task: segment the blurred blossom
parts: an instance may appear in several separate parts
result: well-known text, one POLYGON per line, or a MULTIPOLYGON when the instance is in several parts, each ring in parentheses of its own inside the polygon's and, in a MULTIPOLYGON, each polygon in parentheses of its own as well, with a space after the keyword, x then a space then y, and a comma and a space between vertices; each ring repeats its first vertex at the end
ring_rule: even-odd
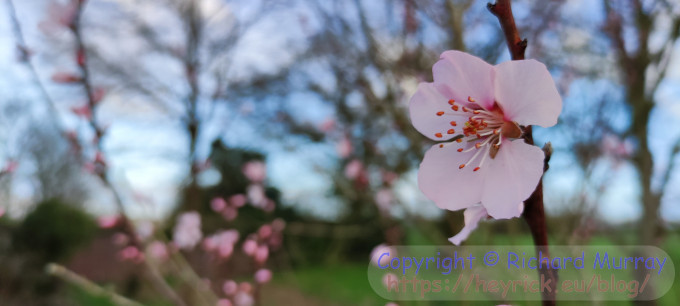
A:
POLYGON ((343 137, 336 145, 336 149, 338 156, 344 159, 345 158, 349 157, 352 151, 352 144, 350 140, 346 137, 343 137))
POLYGON ((220 257, 225 258, 226 258, 230 257, 233 252, 233 244, 225 243, 221 243, 219 246, 218 252, 220 257))
POLYGON ((455 245, 460 245, 462 241, 466 240, 472 231, 476 229, 480 221, 488 217, 487 211, 483 206, 479 205, 475 205, 466 209, 464 212, 464 220, 465 224, 462 230, 457 234, 448 240, 455 245))
POLYGON ((270 199, 267 198, 265 201, 265 204, 263 208, 262 209, 266 212, 273 212, 276 206, 274 201, 270 199))
POLYGON ((10 174, 14 172, 15 172, 19 165, 19 164, 17 161, 13 160, 8 160, 5 166, 1 172, 3 173, 10 174))
POLYGON ((633 146, 631 142, 626 140, 623 140, 616 136, 611 134, 607 134, 603 136, 601 145, 602 151, 605 155, 609 156, 615 159, 626 159, 630 157, 633 153, 633 146))
POLYGON ((266 198, 265 191, 264 187, 258 184, 252 184, 247 187, 247 196, 250 203, 254 206, 260 208, 264 208, 266 204, 266 198))
POLYGON ((119 246, 123 246, 128 244, 129 242, 129 238, 126 234, 118 232, 119 233, 115 233, 112 237, 112 241, 115 245, 119 246))
POLYGON ((270 237, 273 231, 272 228, 272 226, 268 224, 264 224, 266 225, 262 225, 258 230, 258 235, 260 239, 266 239, 270 237))
POLYGON ((0 217, 3 217, 5 215, 6 211, 7 210, 3 207, 0 207, 0 217))
POLYGON ((82 78, 78 75, 72 73, 64 72, 57 72, 52 75, 52 81, 56 83, 64 83, 62 84, 71 83, 76 83, 81 82, 82 78))
POLYGON ((78 107, 72 107, 71 110, 74 114, 87 120, 90 120, 92 117, 91 108, 86 104, 83 105, 78 107))
POLYGON ((228 281, 225 281, 222 288, 224 293, 228 296, 234 295, 237 291, 238 289, 238 285, 235 281, 231 280, 226 280, 228 281))
POLYGON ((141 259, 142 259, 141 254, 137 248, 133 246, 128 246, 121 250, 119 254, 120 258, 124 260, 131 260, 135 261, 141 259))
POLYGON ((168 258, 169 254, 166 244, 160 241, 152 241, 147 247, 147 252, 151 258, 157 259, 160 260, 164 260, 168 258))
POLYGON ((243 245, 243 249, 244 253, 250 256, 253 256, 257 250, 258 248, 257 242, 251 239, 249 239, 245 241, 243 245))
POLYGON ((217 306, 232 306, 232 304, 230 300, 228 299, 219 299, 216 305, 217 306))
POLYGON ((233 206, 239 208, 237 207, 242 207, 247 201, 247 197, 243 194, 237 194, 230 197, 228 203, 233 206))
POLYGON ((250 294, 251 292, 252 294, 253 290, 252 284, 251 284, 248 282, 241 282, 239 285, 239 291, 245 292, 250 294))
POLYGON ((109 216, 101 216, 97 218, 97 222, 100 228, 106 229, 111 228, 117 225, 119 220, 119 216, 117 215, 111 215, 109 216))
POLYGON ((395 180, 399 178, 399 176, 397 173, 387 170, 383 170, 382 175, 383 182, 388 185, 391 185, 395 180))
POLYGON ((331 118, 328 118, 322 122, 319 128, 321 131, 327 133, 331 131, 335 128, 335 120, 331 118))
POLYGON ((215 197, 217 198, 212 199, 210 203, 212 210, 216 212, 220 212, 225 209, 226 205, 227 207, 227 203, 223 198, 219 197, 215 197))
POLYGON ((199 213, 194 211, 190 211, 179 215, 177 223, 174 229, 173 240, 179 249, 192 249, 199 243, 202 237, 201 226, 201 219, 199 213))
POLYGON ((370 255, 371 263, 375 265, 383 264, 389 262, 393 257, 397 256, 396 250, 392 247, 385 244, 379 244, 373 249, 370 255), (388 255, 384 255, 381 260, 380 258, 385 252, 388 255), (380 259, 380 264, 378 261, 380 259))
POLYGON ((154 226, 153 222, 146 220, 144 221, 140 221, 140 222, 136 224, 135 229, 140 240, 145 240, 150 237, 151 237, 154 231, 154 226))
POLYGON ((241 291, 236 294, 234 298, 234 305, 237 306, 251 306, 255 304, 255 300, 254 299, 250 293, 243 292, 241 291))
POLYGON ((266 165, 261 161, 251 161, 246 163, 243 167, 243 172, 246 177, 252 182, 257 183, 261 183, 265 180, 266 176, 266 165))
POLYGON ((267 261, 269 254, 269 250, 268 246, 264 245, 260 245, 256 250, 254 254, 254 259, 257 263, 262 264, 267 261))
POLYGON ((272 273, 270 270, 266 269, 260 269, 255 273, 254 277, 255 281, 260 284, 268 283, 272 278, 272 273))
POLYGON ((562 107, 562 101, 552 78, 544 64, 533 60, 509 61, 493 66, 474 56, 458 51, 445 51, 433 67, 434 83, 421 83, 410 101, 410 114, 413 125, 420 132, 432 140, 449 142, 436 144, 427 151, 418 171, 418 184, 421 191, 441 209, 454 210, 464 209, 480 203, 493 218, 500 219, 518 217, 523 210, 523 203, 535 189, 543 173, 544 153, 539 147, 524 143, 522 126, 535 125, 550 127, 556 123, 562 107))
POLYGON ((272 228, 273 230, 278 232, 282 232, 285 228, 286 224, 284 220, 280 218, 278 218, 271 222, 272 228))
POLYGON ((387 188, 383 188, 376 192, 375 197, 375 201, 378 207, 381 211, 386 212, 390 209, 394 201, 394 196, 391 190, 387 188))
POLYGON ((222 215, 224 219, 228 221, 232 221, 236 219, 238 215, 238 211, 237 208, 231 206, 227 206, 223 211, 222 209, 222 215))
POLYGON ((347 164, 344 171, 345 176, 349 179, 352 180, 356 179, 360 175, 363 170, 363 166, 362 162, 356 159, 354 159, 347 164))

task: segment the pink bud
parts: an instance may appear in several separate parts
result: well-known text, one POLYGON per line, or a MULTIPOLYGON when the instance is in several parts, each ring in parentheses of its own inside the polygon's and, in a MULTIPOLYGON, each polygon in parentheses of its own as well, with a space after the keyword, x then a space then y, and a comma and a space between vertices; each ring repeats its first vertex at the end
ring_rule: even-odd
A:
POLYGON ((241 282, 239 285, 239 291, 241 291, 249 294, 251 293, 253 288, 251 283, 247 282, 241 282))
POLYGON ((256 262, 261 264, 267 261, 269 254, 269 250, 267 246, 266 245, 262 245, 257 248, 257 249, 254 255, 254 258, 256 262))
POLYGON ((210 236, 212 237, 206 237, 203 241, 202 245, 204 250, 209 252, 215 250, 218 246, 216 239, 217 238, 210 236))
POLYGON ((250 256, 253 256, 257 250, 258 248, 257 242, 256 242, 253 240, 249 239, 245 241, 243 245, 243 249, 244 253, 250 256))
POLYGON ((98 224, 100 228, 107 229, 116 226, 119 220, 119 216, 115 215, 110 215, 112 216, 102 216, 97 219, 98 224))
POLYGON ((235 220, 238 216, 238 211, 235 207, 229 206, 227 206, 222 212, 222 214, 223 218, 227 221, 231 221, 235 220))
POLYGON ((221 243, 219 247, 219 253, 220 257, 225 258, 226 258, 230 257, 233 252, 233 245, 228 243, 221 243))
POLYGON ((252 182, 256 183, 260 183, 264 181, 266 177, 266 168, 265 164, 261 161, 252 161, 246 163, 243 167, 243 172, 246 177, 252 182))
POLYGON ((243 194, 236 194, 238 195, 234 195, 229 198, 229 204, 237 208, 244 206, 247 201, 247 197, 243 194))
POLYGON ((272 273, 270 270, 266 269, 260 269, 255 273, 254 277, 256 282, 260 284, 268 283, 272 278, 272 273))
POLYGON ((260 239, 264 240, 270 237, 272 233, 272 226, 267 224, 261 226, 258 231, 258 235, 260 239))
POLYGON ((228 280, 224 282, 223 287, 223 292, 228 296, 230 296, 236 293, 238 289, 238 285, 235 281, 231 280, 228 280))
POLYGON ((344 171, 345 176, 349 179, 352 180, 356 179, 360 175, 363 170, 363 165, 360 160, 354 159, 347 164, 344 171))
POLYGON ((213 211, 220 212, 224 209, 227 205, 226 201, 222 198, 221 197, 217 197, 217 198, 212 199, 210 204, 213 211))
POLYGON ((344 158, 345 158, 349 157, 352 152, 352 145, 350 141, 350 140, 345 137, 337 143, 336 147, 336 151, 337 151, 339 157, 344 158))
POLYGON ((161 260, 164 260, 168 258, 168 252, 167 248, 165 244, 159 241, 154 241, 149 244, 147 248, 149 255, 153 258, 161 260))

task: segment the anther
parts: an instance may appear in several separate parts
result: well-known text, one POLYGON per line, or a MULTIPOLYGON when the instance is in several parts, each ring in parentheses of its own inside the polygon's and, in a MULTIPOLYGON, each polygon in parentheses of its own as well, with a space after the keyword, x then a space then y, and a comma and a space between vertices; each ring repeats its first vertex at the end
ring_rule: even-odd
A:
POLYGON ((445 145, 441 144, 440 143, 439 148, 443 148, 444 146, 445 145))
POLYGON ((459 169, 463 169, 465 166, 465 164, 461 164, 459 167, 459 169))
POLYGON ((478 149, 481 147, 481 142, 480 144, 479 142, 475 144, 475 148, 478 149))
POLYGON ((473 169, 474 172, 478 171, 480 168, 481 167, 477 167, 473 169))
POLYGON ((478 110, 474 110, 473 113, 476 114, 480 114, 480 111, 478 110))
POLYGON ((455 101, 456 100, 451 99, 447 102, 451 105, 454 105, 455 101))
POLYGON ((440 111, 435 114, 438 116, 440 116, 444 115, 445 112, 444 111, 440 111))
POLYGON ((471 103, 473 103, 477 101, 470 96, 468 96, 468 101, 471 103))
POLYGON ((455 130, 453 129, 449 129, 447 132, 447 134, 454 134, 455 132, 455 130))
POLYGON ((452 126, 457 126, 457 125, 456 121, 451 121, 450 124, 452 126))
POLYGON ((464 112, 468 112, 468 109, 466 107, 462 107, 462 111, 464 112))
POLYGON ((434 135, 438 138, 442 138, 443 137, 441 133, 437 133, 434 135))
POLYGON ((453 105, 452 108, 452 110, 457 111, 458 111, 459 108, 458 105, 453 105))
POLYGON ((458 143, 461 143, 462 141, 462 139, 460 138, 458 139, 456 139, 457 144, 458 143))
POLYGON ((458 150, 457 148, 457 152, 462 152, 463 150, 463 148, 459 148, 458 150))

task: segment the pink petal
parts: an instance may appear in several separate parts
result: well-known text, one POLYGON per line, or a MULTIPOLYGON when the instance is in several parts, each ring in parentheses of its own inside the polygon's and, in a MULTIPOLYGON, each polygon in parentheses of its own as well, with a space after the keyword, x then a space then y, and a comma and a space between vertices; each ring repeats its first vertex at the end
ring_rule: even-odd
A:
POLYGON ((420 83, 415 93, 410 100, 410 115, 413 126, 421 133, 427 137, 434 140, 447 140, 452 138, 455 134, 448 134, 447 130, 453 128, 450 124, 451 121, 456 121, 460 125, 469 119, 461 115, 448 115, 453 112, 448 102, 450 98, 444 97, 435 87, 434 83, 420 83), (444 111, 445 115, 440 116, 437 114, 444 111))
POLYGON ((507 120, 514 121, 522 125, 537 125, 548 127, 555 125, 562 108, 562 101, 552 78, 544 64, 534 60, 525 60, 521 61, 510 61, 502 63, 496 66, 495 92, 497 101, 503 110, 507 120))
POLYGON ((494 103, 494 67, 477 57, 460 51, 451 50, 442 53, 439 60, 433 67, 434 84, 439 92, 448 99, 453 99, 457 102, 466 102, 469 96, 486 109, 490 109, 494 103))
POLYGON ((441 149, 439 143, 430 148, 426 153, 418 173, 418 185, 422 192, 439 207, 443 209, 453 210, 457 210, 469 207, 480 202, 484 185, 484 177, 487 171, 487 167, 482 167, 478 172, 473 171, 474 164, 459 170, 459 165, 467 162, 475 152, 474 150, 470 152, 457 152, 457 148, 465 148, 465 143, 459 144, 455 143, 446 145, 441 149))
POLYGON ((544 152, 538 147, 524 143, 522 139, 512 141, 504 140, 495 158, 489 161, 482 199, 482 204, 487 210, 489 215, 496 219, 504 219, 521 216, 523 208, 523 201, 529 197, 536 187, 543 173, 544 152))
POLYGON ((266 269, 260 269, 255 273, 254 278, 257 283, 261 284, 268 283, 272 278, 272 273, 270 270, 266 269))
POLYGON ((456 245, 460 245, 462 241, 466 240, 469 236, 471 232, 477 228, 479 221, 480 221, 488 216, 486 210, 483 206, 479 205, 475 205, 466 209, 464 213, 464 220, 465 224, 461 231, 457 234, 449 239, 450 242, 456 245))

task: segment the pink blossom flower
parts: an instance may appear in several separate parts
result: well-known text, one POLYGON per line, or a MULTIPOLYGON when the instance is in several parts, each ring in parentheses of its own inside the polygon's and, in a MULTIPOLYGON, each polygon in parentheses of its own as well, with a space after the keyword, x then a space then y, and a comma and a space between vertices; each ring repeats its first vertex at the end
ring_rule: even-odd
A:
POLYGON ((435 145, 427 151, 418 174, 418 183, 421 191, 441 209, 456 210, 467 208, 480 203, 493 218, 501 219, 519 216, 523 209, 523 203, 535 189, 543 173, 544 154, 541 149, 523 142, 523 126, 534 125, 549 127, 556 123, 562 106, 562 102, 551 76, 544 65, 534 60, 511 61, 492 66, 478 58, 459 51, 445 51, 433 68, 434 83, 420 83, 410 102, 410 114, 414 127, 425 136, 437 141, 447 141, 435 145))
POLYGON ((278 218, 273 221, 272 222, 272 229, 275 231, 280 232, 284 230, 286 225, 285 221, 283 219, 279 218, 278 218))
POLYGON ((226 205, 227 207, 227 203, 223 198, 219 197, 215 197, 217 198, 212 199, 210 203, 212 210, 216 212, 220 212, 225 209, 226 205))
POLYGON ((152 241, 147 247, 147 253, 153 258, 160 260, 164 260, 168 258, 169 253, 167 247, 163 242, 159 241, 152 241))
POLYGON ((260 269, 255 273, 254 277, 255 281, 260 284, 268 283, 272 278, 272 273, 270 270, 266 269, 260 269))
POLYGON ((247 194, 249 202, 254 206, 259 208, 263 208, 266 204, 266 199, 265 190, 263 186, 258 184, 252 184, 247 187, 247 194))
POLYGON ((241 282, 239 285, 239 291, 240 291, 251 294, 253 290, 253 287, 251 283, 247 282, 241 282))
POLYGON ((387 188, 383 188, 376 192, 374 199, 380 211, 385 212, 389 211, 390 208, 394 202, 394 196, 391 190, 387 188))
POLYGON ((455 245, 460 245, 462 241, 466 240, 472 231, 476 229, 480 221, 487 218, 488 216, 486 209, 480 205, 475 205, 468 208, 464 211, 464 222, 465 224, 462 230, 457 234, 448 240, 455 245))
POLYGON ((243 245, 243 249, 244 253, 250 256, 253 256, 257 250, 258 248, 257 242, 251 239, 249 239, 245 241, 243 245))
POLYGON ((216 306, 232 306, 232 304, 230 300, 228 299, 219 299, 217 303, 216 302, 216 306))
POLYGON ((19 164, 17 161, 13 160, 8 160, 3 170, 1 171, 0 172, 5 173, 11 174, 11 173, 15 172, 19 165, 19 164))
POLYGON ((111 215, 109 216, 101 216, 97 218, 97 222, 100 228, 106 229, 111 228, 117 225, 119 220, 119 216, 117 215, 111 215))
POLYGON ((363 164, 360 160, 355 159, 351 161, 345 166, 344 173, 345 175, 348 179, 353 180, 360 176, 362 171, 363 171, 363 164))
POLYGON ((121 259, 126 260, 131 260, 135 259, 139 256, 140 252, 139 251, 136 247, 132 246, 128 246, 120 251, 120 255, 121 259))
POLYGON ((236 219, 238 215, 238 211, 237 208, 231 206, 227 206, 223 211, 222 209, 222 215, 224 219, 228 221, 232 221, 236 219))
POLYGON ((238 289, 238 285, 235 281, 231 280, 226 280, 228 281, 225 281, 222 288, 224 293, 228 296, 230 296, 236 293, 238 289))
POLYGON ((230 205, 231 205, 237 208, 244 206, 247 201, 247 197, 243 194, 238 194, 231 196, 228 201, 230 205))
POLYGON ((71 110, 74 114, 85 119, 90 120, 92 117, 92 113, 90 107, 86 104, 78 107, 72 107, 71 110))
POLYGON ((375 265, 384 265, 390 263, 391 259, 397 256, 396 249, 383 243, 376 246, 371 252, 370 259, 371 257, 371 263, 375 265), (384 257, 383 254, 387 254, 384 257))
POLYGON ((266 177, 266 168, 265 164, 261 161, 251 161, 246 163, 243 167, 243 172, 246 177, 252 182, 256 183, 260 183, 264 181, 266 177))
POLYGON ((258 230, 258 235, 260 239, 265 239, 269 238, 272 234, 273 230, 272 231, 272 226, 268 224, 264 224, 266 225, 262 225, 258 230))
POLYGON ((267 261, 269 254, 269 250, 268 246, 264 245, 260 245, 256 250, 254 254, 254 258, 257 263, 262 264, 267 261))
POLYGON ((351 142, 347 137, 343 137, 336 145, 336 150, 338 154, 339 157, 343 158, 347 158, 352 152, 353 147, 351 142))
POLYGON ((253 297, 250 293, 244 292, 239 292, 235 295, 234 300, 234 305, 237 306, 251 306, 255 304, 255 301, 253 297))
POLYGON ((45 20, 40 23, 41 29, 48 31, 54 27, 70 27, 73 23, 77 13, 77 1, 70 0, 65 3, 58 1, 54 0, 49 2, 48 9, 48 14, 45 20))
POLYGON ((173 240, 179 249, 192 249, 200 242, 202 237, 201 226, 201 218, 198 212, 192 211, 190 212, 186 212, 178 216, 178 220, 175 226, 173 236, 173 240))

